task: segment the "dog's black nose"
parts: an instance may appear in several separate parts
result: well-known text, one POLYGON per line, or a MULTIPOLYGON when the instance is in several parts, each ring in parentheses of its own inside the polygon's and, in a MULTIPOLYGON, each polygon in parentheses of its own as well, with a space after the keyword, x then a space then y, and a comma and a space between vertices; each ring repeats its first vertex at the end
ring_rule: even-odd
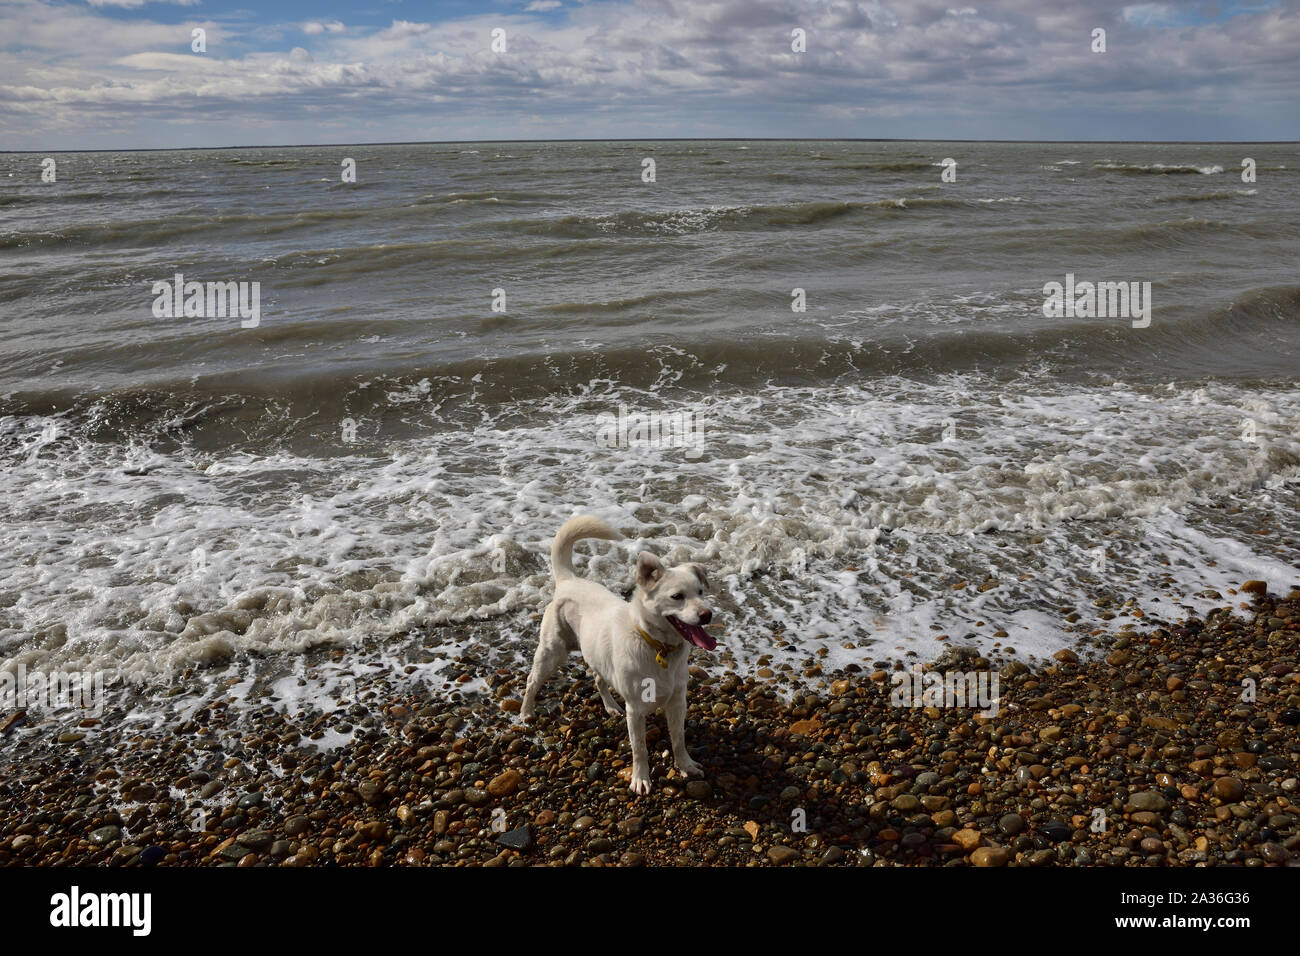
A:
POLYGON ((706 625, 711 622, 712 614, 711 610, 705 609, 699 615, 701 625, 706 625))

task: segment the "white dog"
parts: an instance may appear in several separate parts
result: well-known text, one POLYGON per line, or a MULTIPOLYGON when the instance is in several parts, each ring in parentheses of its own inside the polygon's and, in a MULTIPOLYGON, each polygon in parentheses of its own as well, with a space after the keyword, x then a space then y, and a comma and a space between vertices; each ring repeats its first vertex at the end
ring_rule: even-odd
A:
POLYGON ((651 552, 641 551, 636 562, 636 591, 627 603, 597 583, 577 577, 570 557, 574 543, 583 538, 619 539, 623 537, 597 518, 580 515, 564 523, 551 546, 556 595, 543 614, 539 643, 520 710, 523 720, 531 719, 538 691, 572 650, 579 650, 595 674, 595 684, 610 716, 624 716, 610 689, 623 697, 633 760, 630 788, 637 794, 648 794, 651 788, 645 729, 646 716, 661 709, 666 713, 676 768, 684 775, 702 774, 702 769, 689 757, 684 741, 689 645, 712 651, 717 644, 703 627, 713 615, 701 598, 709 583, 699 564, 687 564, 668 569, 651 552))

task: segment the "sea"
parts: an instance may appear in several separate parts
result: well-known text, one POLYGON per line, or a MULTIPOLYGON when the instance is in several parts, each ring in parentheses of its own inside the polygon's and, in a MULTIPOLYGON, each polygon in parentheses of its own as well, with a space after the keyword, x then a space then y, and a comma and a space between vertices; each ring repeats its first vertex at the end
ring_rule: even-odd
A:
POLYGON ((207 675, 227 693, 270 674, 282 695, 304 684, 304 661, 327 652, 337 677, 362 666, 418 681, 430 695, 487 693, 486 675, 526 671, 550 590, 549 542, 567 517, 595 513, 627 537, 578 545, 579 572, 627 594, 637 551, 704 564, 713 583, 719 650, 695 662, 750 672, 765 667, 791 688, 828 668, 927 659, 955 644, 1035 662, 1125 625, 1234 603, 1229 590, 1252 578, 1283 592, 1300 582, 1300 154, 1297 144, 1150 144, 708 140, 457 143, 0 155, 0 670, 105 672, 126 683, 145 712, 182 676, 207 675), (244 283, 246 314, 206 298, 207 283, 244 283))

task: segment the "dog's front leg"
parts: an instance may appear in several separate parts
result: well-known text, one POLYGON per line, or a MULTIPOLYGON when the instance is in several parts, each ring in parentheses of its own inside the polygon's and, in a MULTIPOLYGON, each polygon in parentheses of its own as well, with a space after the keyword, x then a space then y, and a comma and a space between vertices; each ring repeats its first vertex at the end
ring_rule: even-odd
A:
POLYGON ((687 708, 686 693, 684 687, 671 696, 665 705, 665 712, 669 726, 671 740, 676 768, 685 776, 703 774, 703 770, 690 756, 686 749, 684 735, 684 724, 687 708))
POLYGON ((630 789, 639 795, 649 794, 651 787, 645 725, 646 711, 636 706, 629 700, 626 707, 626 715, 629 737, 633 758, 632 774, 630 789))

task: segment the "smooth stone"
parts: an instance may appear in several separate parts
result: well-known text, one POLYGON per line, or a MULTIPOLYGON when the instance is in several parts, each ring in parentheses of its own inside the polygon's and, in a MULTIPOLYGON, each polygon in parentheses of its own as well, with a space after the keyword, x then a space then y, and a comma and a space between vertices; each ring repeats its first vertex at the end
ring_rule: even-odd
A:
POLYGON ((1051 821, 1039 827, 1038 831, 1047 839, 1054 843, 1059 843, 1071 839, 1073 832, 1071 828, 1066 823, 1059 821, 1051 821))
POLYGON ((487 790, 490 795, 497 798, 502 798, 513 794, 523 781, 522 775, 518 770, 508 769, 494 778, 487 784, 487 790))
POLYGON ((1153 791, 1146 791, 1130 795, 1129 801, 1136 810, 1152 812, 1163 812, 1169 805, 1167 799, 1160 793, 1153 791))
POLYGON ((142 865, 147 866, 153 866, 162 861, 168 852, 162 847, 155 845, 151 845, 144 848, 139 855, 139 859, 142 865))
POLYGON ((789 863, 798 857, 798 852, 791 848, 783 846, 774 846, 769 849, 767 854, 770 861, 775 865, 784 865, 789 863))
POLYGON ((1275 863, 1281 863, 1286 862, 1289 857, 1289 853, 1282 845, 1275 843, 1265 843, 1258 847, 1257 851, 1261 857, 1268 862, 1275 863))
POLYGON ((533 845, 533 837, 531 828, 527 823, 515 829, 501 834, 495 839, 498 844, 521 852, 529 850, 533 845))
POLYGON ((253 830, 241 834, 236 838, 238 843, 242 845, 259 851, 266 848, 272 843, 274 839, 270 833, 262 830, 253 830))
POLYGON ((90 841, 99 845, 105 845, 119 840, 121 836, 121 828, 115 825, 106 825, 93 830, 90 834, 90 841))
POLYGON ((1214 796, 1227 803, 1235 802, 1241 799, 1245 790, 1244 784, 1239 778, 1231 776, 1225 776, 1216 779, 1213 785, 1212 790, 1214 796))

